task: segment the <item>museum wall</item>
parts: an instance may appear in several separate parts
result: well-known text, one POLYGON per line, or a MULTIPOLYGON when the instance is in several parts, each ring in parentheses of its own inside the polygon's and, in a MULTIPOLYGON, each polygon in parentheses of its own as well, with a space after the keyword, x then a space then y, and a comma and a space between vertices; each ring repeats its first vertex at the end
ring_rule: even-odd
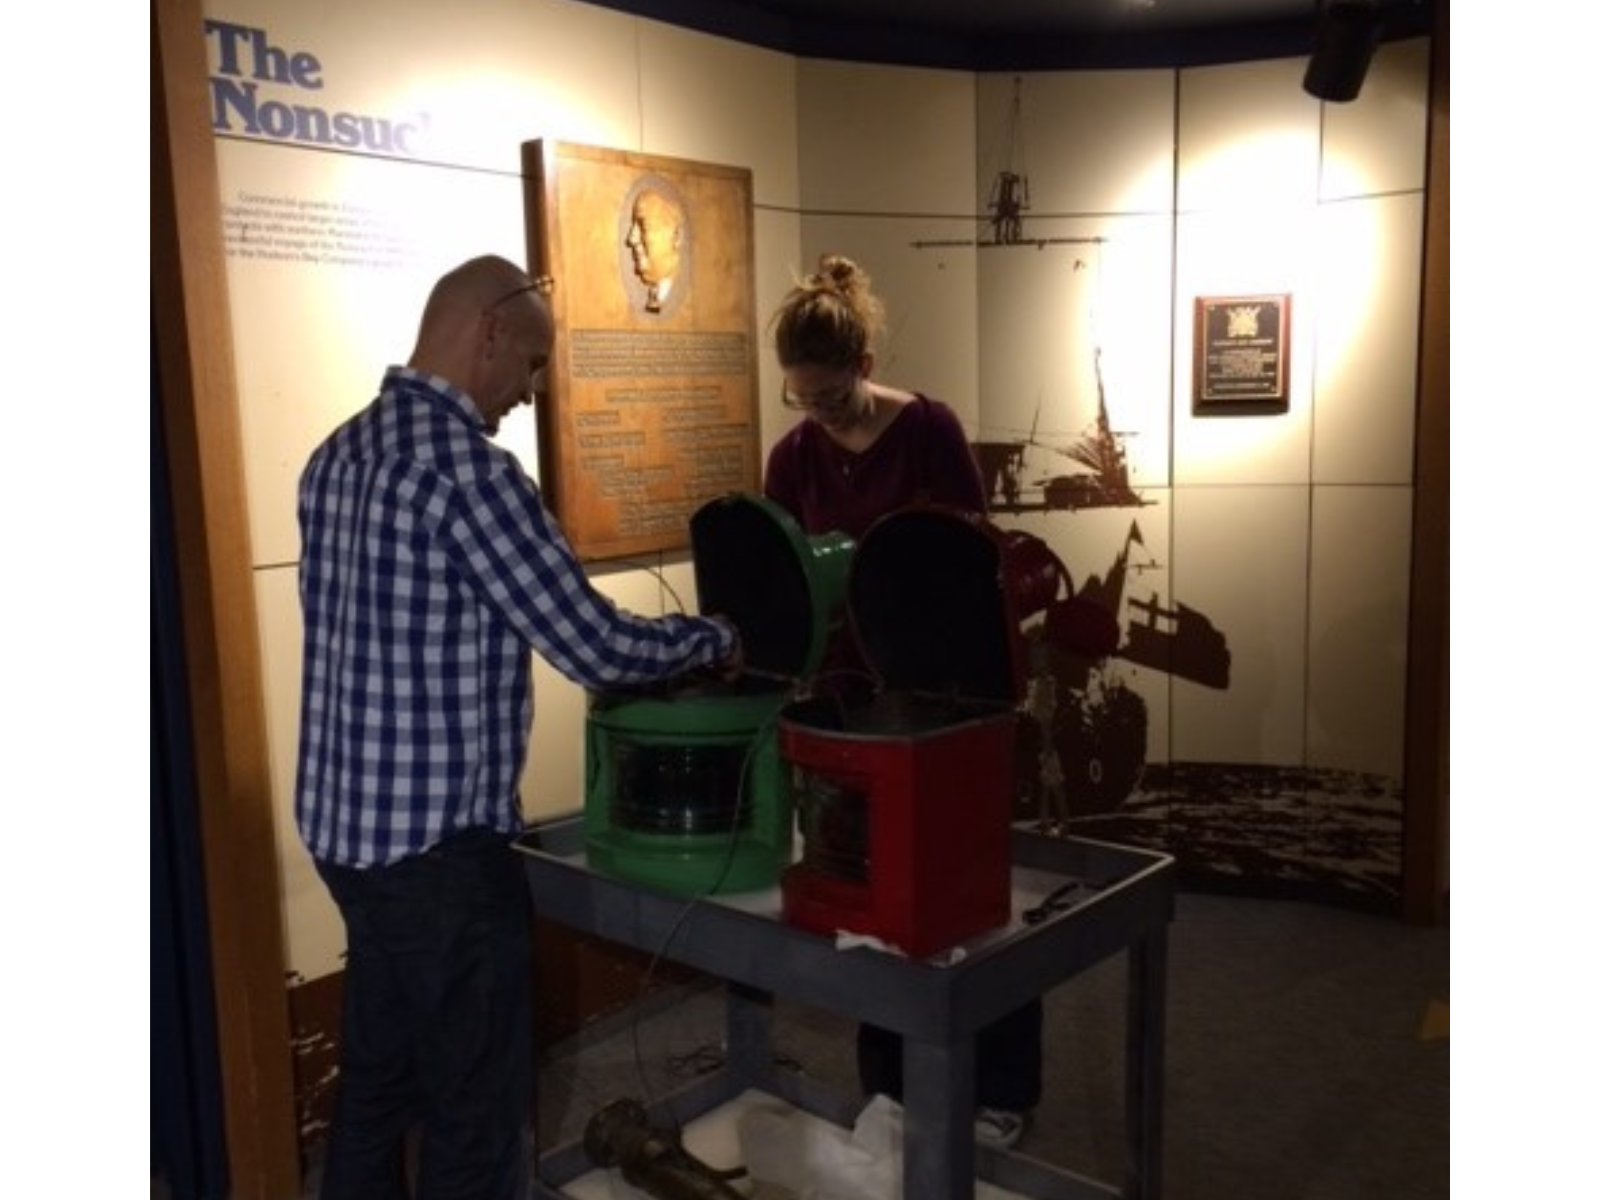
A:
MULTIPOLYGON (((856 255, 878 281, 892 318, 880 375, 950 401, 975 442, 1019 447, 1014 499, 996 489, 996 520, 1042 532, 1083 588, 1114 604, 1122 628, 1201 618, 1209 641, 1160 640, 1092 665, 1045 735, 1065 748, 1099 738, 1086 792, 1040 799, 1086 829, 1186 849, 1212 875, 1326 884, 1383 901, 1397 888, 1403 681, 1427 54, 1420 44, 1385 45, 1356 104, 1323 107, 1299 91, 1300 63, 1014 77, 801 60, 566 0, 492 0, 460 10, 409 0, 321 5, 299 0, 210 0, 208 42, 280 860, 290 979, 310 981, 337 971, 343 932, 292 826, 299 662, 294 486, 313 444, 371 397, 386 365, 407 356, 426 289, 441 271, 478 252, 526 260, 521 144, 537 137, 750 168, 755 192, 756 308, 763 317, 823 249, 856 255), (1220 417, 1190 414, 1192 313, 1195 296, 1292 295, 1292 383, 1284 413, 1220 417), (1126 466, 1125 489, 1060 485, 1102 393, 1126 466), (981 247, 993 178, 1021 144, 1032 190, 1021 243, 981 247), (307 145, 288 134, 296 104, 347 116, 352 148, 307 145)), ((577 809, 582 800, 583 693, 535 660, 537 721, 524 795, 530 817, 577 809)), ((640 565, 597 565, 597 583, 626 607, 655 614, 693 597, 692 571, 681 553, 640 565)), ((759 371, 762 451, 790 424, 764 337, 759 371)), ((506 421, 498 438, 536 472, 538 429, 526 408, 506 421)))
POLYGON ((972 114, 962 111, 965 78, 809 60, 798 66, 804 257, 839 250, 867 264, 886 297, 891 325, 880 375, 951 402, 989 469, 994 520, 1044 536, 1081 590, 1115 613, 1122 636, 1116 655, 1035 673, 1053 684, 1036 718, 1061 780, 1036 764, 1038 811, 1081 832, 1173 850, 1189 880, 1399 911, 1407 629, 1428 68, 1426 40, 1383 45, 1357 102, 1324 106, 1301 90, 1302 59, 1201 68, 977 76, 972 114), (1196 298, 1282 297, 1288 311, 1286 403, 1216 413, 1194 406, 1196 298), (999 227, 996 182, 1007 173, 1026 179, 1027 205, 1015 227, 999 227), (972 137, 973 155, 951 155, 947 143, 972 137))

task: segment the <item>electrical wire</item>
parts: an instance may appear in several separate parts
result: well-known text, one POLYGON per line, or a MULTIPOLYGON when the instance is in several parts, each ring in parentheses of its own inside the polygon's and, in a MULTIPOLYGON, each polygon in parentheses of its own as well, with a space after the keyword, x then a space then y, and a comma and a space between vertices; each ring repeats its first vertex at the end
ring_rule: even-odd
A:
POLYGON ((654 577, 658 584, 666 593, 675 607, 675 614, 686 614, 687 609, 681 597, 668 581, 662 568, 644 561, 636 559, 621 558, 613 561, 610 565, 638 570, 654 577))
MULTIPOLYGON (((629 1027, 634 1069, 646 1108, 654 1107, 655 1097, 640 1036, 643 1017, 641 1001, 648 996, 660 967, 690 914, 722 888, 737 859, 745 824, 745 808, 753 787, 754 764, 757 756, 773 735, 785 706, 808 693, 815 696, 817 683, 846 678, 863 680, 875 691, 882 683, 874 676, 860 668, 838 668, 820 673, 806 683, 792 677, 749 671, 744 674, 783 683, 790 689, 750 737, 741 764, 732 819, 732 831, 713 882, 687 900, 654 950, 636 991, 635 1015, 629 1027)), ((691 1065, 697 1075, 716 1069, 726 1062, 726 1053, 704 1046, 687 1055, 667 1058, 668 1069, 677 1072, 691 1065)), ((681 607, 681 602, 658 571, 643 563, 635 565, 654 574, 681 607)), ((844 722, 845 699, 841 694, 831 693, 842 726, 844 722)), ((681 1122, 669 1112, 672 1128, 681 1130, 681 1122)))
MULTIPOLYGON (((736 860, 744 824, 744 810, 756 756, 775 729, 786 700, 775 707, 772 715, 760 724, 750 739, 742 760, 733 813, 732 830, 718 871, 710 884, 690 898, 682 907, 650 959, 636 993, 640 1000, 647 996, 657 971, 689 915, 723 886, 736 860)), ((646 1068, 640 1033, 641 1013, 630 1024, 630 1035, 635 1069, 647 1109, 654 1106, 654 1094, 646 1068)), ((674 1130, 682 1126, 675 1114, 670 1114, 674 1130)))

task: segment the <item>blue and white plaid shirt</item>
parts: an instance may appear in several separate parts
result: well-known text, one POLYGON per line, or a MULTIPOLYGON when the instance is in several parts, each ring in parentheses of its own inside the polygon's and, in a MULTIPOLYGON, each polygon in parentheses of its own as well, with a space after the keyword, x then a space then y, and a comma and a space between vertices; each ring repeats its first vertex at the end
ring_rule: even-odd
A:
POLYGON ((676 615, 649 620, 621 611, 594 589, 516 458, 484 437, 484 423, 469 399, 442 379, 392 366, 375 401, 336 430, 312 455, 299 484, 304 655, 296 809, 299 830, 314 859, 349 866, 381 865, 425 850, 453 831, 486 826, 512 834, 523 825, 517 791, 532 716, 530 647, 577 684, 597 688, 648 682, 721 659, 731 650, 732 630, 702 618, 676 615))

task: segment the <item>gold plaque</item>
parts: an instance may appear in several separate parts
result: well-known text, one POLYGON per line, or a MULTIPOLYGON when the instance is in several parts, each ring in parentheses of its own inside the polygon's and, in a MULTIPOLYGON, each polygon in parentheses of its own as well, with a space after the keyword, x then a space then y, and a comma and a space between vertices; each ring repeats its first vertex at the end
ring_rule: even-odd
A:
POLYGON ((759 490, 758 351, 754 306, 753 186, 750 170, 539 139, 523 146, 528 238, 534 271, 552 275, 556 341, 539 405, 541 478, 547 501, 580 558, 593 562, 688 546, 688 517, 708 500, 732 491, 759 490))

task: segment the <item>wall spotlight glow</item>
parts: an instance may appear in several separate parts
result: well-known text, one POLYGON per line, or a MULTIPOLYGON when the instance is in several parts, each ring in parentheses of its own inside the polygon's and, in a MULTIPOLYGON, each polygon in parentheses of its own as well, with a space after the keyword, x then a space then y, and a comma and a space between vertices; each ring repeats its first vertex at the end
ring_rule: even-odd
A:
POLYGON ((1304 90, 1313 96, 1326 101, 1343 102, 1355 99, 1358 95, 1380 39, 1381 19, 1377 4, 1371 0, 1330 0, 1319 21, 1312 53, 1303 81, 1304 90))

